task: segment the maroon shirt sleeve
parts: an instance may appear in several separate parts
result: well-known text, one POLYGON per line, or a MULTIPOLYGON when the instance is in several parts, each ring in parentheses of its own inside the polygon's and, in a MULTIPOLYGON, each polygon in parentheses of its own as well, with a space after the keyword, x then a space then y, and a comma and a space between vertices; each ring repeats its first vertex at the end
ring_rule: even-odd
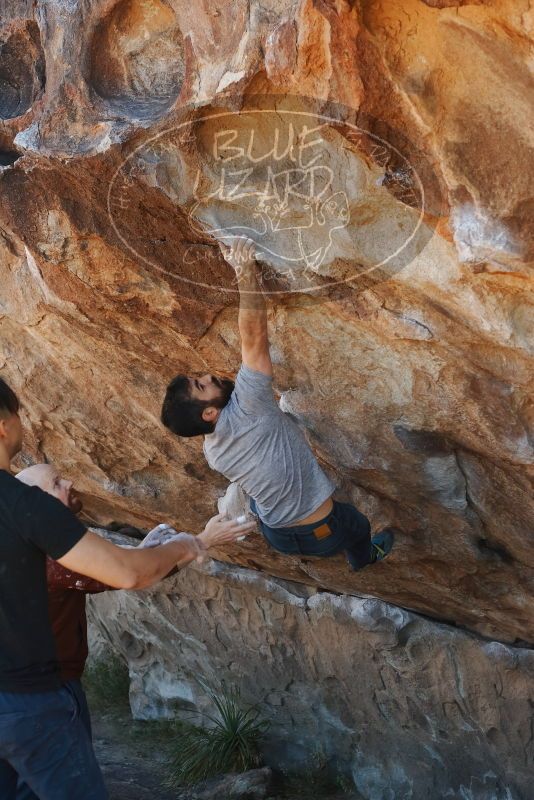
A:
POLYGON ((47 558, 47 578, 49 591, 53 591, 69 589, 91 594, 111 590, 114 588, 97 581, 91 578, 66 569, 62 565, 50 558, 47 558))

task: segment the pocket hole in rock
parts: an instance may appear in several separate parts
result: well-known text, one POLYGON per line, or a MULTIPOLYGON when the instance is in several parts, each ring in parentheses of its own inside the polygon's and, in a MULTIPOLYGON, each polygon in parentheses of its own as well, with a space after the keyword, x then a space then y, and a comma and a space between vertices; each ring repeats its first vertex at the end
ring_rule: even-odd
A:
POLYGON ((20 116, 29 110, 35 100, 43 92, 45 80, 45 66, 43 50, 41 46, 39 28, 34 21, 26 20, 23 25, 0 44, 0 118, 4 120, 12 119, 20 116))
POLYGON ((174 10, 162 0, 121 0, 96 27, 90 48, 88 81, 94 92, 116 112, 143 119, 155 119, 164 114, 174 103, 180 92, 185 73, 184 48, 183 39, 174 10))
POLYGON ((6 151, 0 150, 0 168, 10 166, 16 162, 21 156, 20 152, 14 151, 6 151))
POLYGON ((514 560, 511 554, 502 545, 498 545, 488 541, 487 539, 481 537, 477 539, 476 544, 482 554, 489 556, 493 556, 498 558, 505 563, 513 563, 514 560))

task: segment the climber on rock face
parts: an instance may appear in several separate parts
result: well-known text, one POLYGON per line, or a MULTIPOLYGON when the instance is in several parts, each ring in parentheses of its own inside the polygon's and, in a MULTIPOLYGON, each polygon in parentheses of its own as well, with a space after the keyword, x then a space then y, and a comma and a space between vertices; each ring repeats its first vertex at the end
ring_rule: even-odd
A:
POLYGON ((208 374, 198 377, 179 375, 168 385, 162 409, 162 422, 171 432, 183 437, 204 435, 204 452, 210 466, 241 487, 250 498, 251 509, 259 518, 262 533, 272 547, 282 553, 328 557, 344 552, 352 568, 358 570, 385 558, 393 547, 394 533, 387 528, 371 538, 370 521, 351 504, 333 500, 334 485, 320 467, 303 434, 291 417, 280 409, 273 392, 273 371, 269 348, 266 304, 258 278, 254 242, 239 237, 228 247, 223 245, 223 255, 235 271, 240 292, 239 329, 242 345, 242 363, 235 382, 208 374))

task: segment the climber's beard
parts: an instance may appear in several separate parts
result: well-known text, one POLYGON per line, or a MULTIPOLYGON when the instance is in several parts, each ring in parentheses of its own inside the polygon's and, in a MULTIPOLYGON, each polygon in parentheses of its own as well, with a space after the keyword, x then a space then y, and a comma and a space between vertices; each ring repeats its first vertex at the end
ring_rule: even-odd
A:
POLYGON ((220 388, 220 396, 213 401, 210 401, 210 404, 218 408, 223 408, 227 405, 234 390, 235 384, 233 380, 212 376, 212 380, 220 388))

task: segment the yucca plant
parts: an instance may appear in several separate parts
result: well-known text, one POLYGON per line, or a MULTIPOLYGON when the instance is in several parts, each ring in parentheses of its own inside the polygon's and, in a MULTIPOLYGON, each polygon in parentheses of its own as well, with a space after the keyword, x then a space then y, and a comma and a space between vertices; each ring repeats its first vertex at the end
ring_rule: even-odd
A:
POLYGON ((240 692, 237 687, 229 688, 223 686, 219 692, 200 681, 199 682, 216 707, 216 714, 207 714, 207 719, 211 724, 209 728, 192 725, 180 730, 180 737, 172 760, 169 782, 171 786, 191 785, 223 773, 236 772, 243 772, 258 766, 260 762, 259 751, 259 740, 266 730, 267 723, 261 720, 257 706, 242 707, 240 700, 240 692))

